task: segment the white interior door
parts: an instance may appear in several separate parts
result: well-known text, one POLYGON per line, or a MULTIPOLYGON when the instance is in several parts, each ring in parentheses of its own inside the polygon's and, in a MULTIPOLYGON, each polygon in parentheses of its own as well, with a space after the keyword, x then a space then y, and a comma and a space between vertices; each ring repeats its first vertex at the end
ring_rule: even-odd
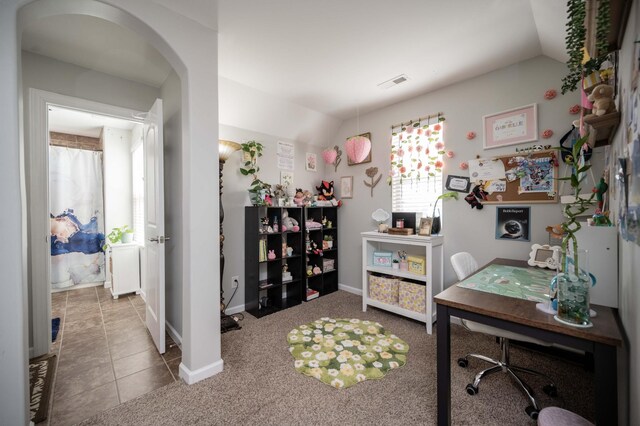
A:
POLYGON ((160 354, 165 353, 165 257, 164 212, 163 163, 162 100, 156 99, 144 122, 144 147, 145 215, 145 256, 143 256, 143 284, 146 297, 146 325, 150 332, 160 354))

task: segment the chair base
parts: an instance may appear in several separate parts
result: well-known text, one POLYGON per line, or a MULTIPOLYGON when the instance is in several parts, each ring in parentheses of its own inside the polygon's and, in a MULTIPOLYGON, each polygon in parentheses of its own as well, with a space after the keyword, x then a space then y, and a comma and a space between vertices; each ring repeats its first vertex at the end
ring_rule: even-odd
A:
POLYGON ((532 388, 524 381, 520 377, 516 372, 540 376, 545 378, 550 382, 542 388, 545 393, 553 397, 557 396, 557 390, 556 386, 548 376, 540 372, 526 368, 513 365, 509 363, 509 340, 505 338, 499 338, 501 349, 501 360, 496 360, 480 354, 469 353, 462 358, 458 359, 458 365, 464 368, 468 366, 468 358, 471 357, 479 359, 492 365, 492 366, 477 373, 473 382, 467 385, 466 390, 470 395, 474 395, 478 393, 478 385, 482 379, 492 374, 499 372, 503 372, 509 374, 519 386, 531 404, 525 408, 525 412, 533 419, 537 419, 540 409, 536 401, 532 388))

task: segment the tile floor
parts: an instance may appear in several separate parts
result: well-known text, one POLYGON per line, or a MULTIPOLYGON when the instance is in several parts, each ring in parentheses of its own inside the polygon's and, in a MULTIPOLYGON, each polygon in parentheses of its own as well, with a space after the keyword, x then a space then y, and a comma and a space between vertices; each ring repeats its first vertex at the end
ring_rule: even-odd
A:
POLYGON ((167 336, 166 353, 160 357, 144 324, 145 306, 141 297, 134 294, 122 296, 118 299, 113 299, 108 288, 94 287, 52 294, 52 317, 61 317, 60 331, 56 340, 52 345, 51 352, 59 355, 48 419, 39 425, 69 425, 77 423, 93 415, 178 380, 178 370, 181 359, 181 349, 167 336))

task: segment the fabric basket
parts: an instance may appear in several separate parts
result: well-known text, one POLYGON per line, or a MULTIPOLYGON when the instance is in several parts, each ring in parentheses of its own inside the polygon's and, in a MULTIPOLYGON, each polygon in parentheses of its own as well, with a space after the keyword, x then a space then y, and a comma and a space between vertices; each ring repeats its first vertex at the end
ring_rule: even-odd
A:
POLYGON ((398 284, 399 280, 395 278, 389 278, 373 275, 369 275, 369 297, 384 303, 394 305, 398 305, 399 289, 398 284))
POLYGON ((425 312, 426 305, 425 303, 426 299, 425 286, 408 282, 400 282, 399 285, 398 296, 399 306, 402 308, 421 313, 425 312))

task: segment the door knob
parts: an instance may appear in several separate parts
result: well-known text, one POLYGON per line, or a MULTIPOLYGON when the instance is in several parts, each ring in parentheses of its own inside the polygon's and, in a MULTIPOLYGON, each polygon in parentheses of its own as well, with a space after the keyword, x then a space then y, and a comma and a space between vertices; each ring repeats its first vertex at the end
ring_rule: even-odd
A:
POLYGON ((153 237, 155 238, 149 238, 149 241, 152 242, 159 242, 159 238, 157 237, 153 237))

